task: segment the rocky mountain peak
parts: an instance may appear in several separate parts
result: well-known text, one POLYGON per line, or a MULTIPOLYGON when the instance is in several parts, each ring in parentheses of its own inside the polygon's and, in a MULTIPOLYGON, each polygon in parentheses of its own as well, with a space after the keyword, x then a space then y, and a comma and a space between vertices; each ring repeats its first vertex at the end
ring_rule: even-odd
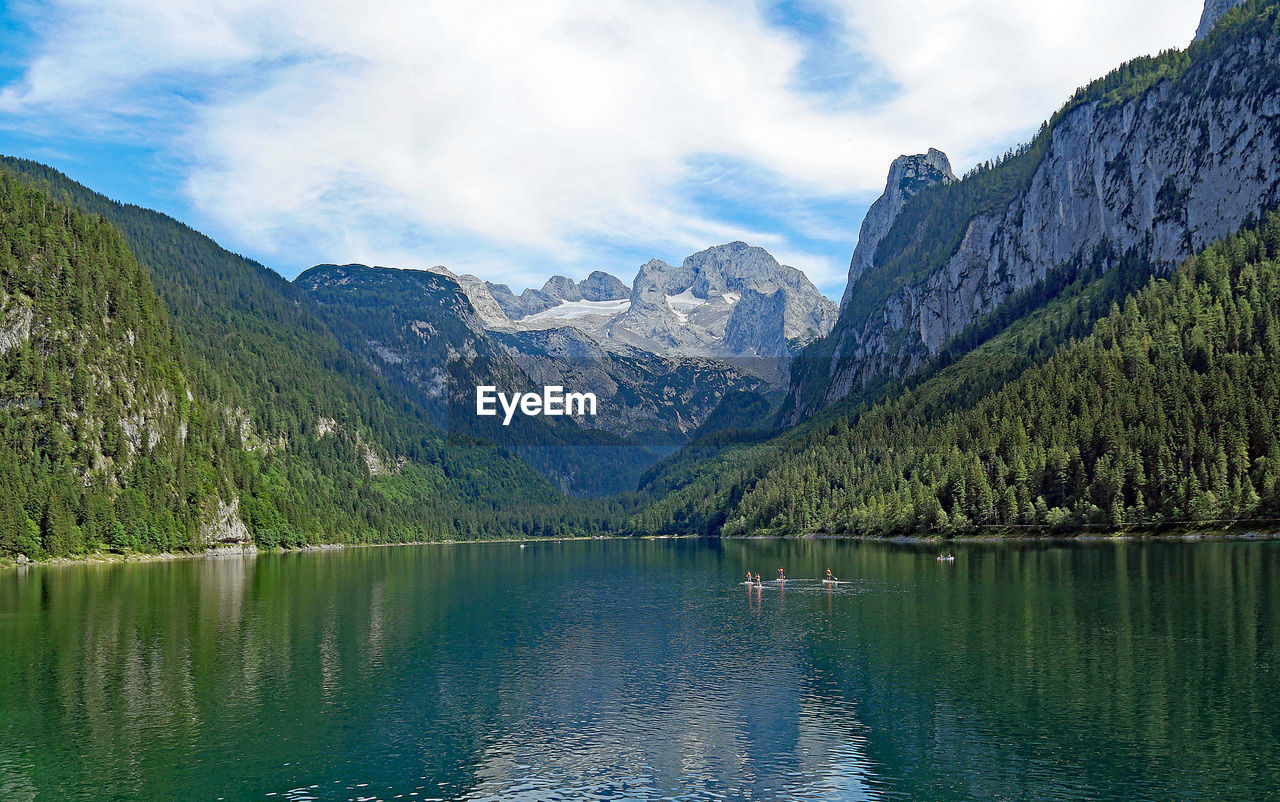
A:
POLYGON ((576 329, 606 348, 635 349, 666 355, 710 357, 750 356, 785 357, 793 346, 829 332, 839 311, 800 270, 780 264, 767 250, 737 241, 704 249, 674 266, 656 258, 642 265, 631 288, 605 271, 594 271, 580 283, 561 275, 550 277, 540 289, 527 288, 517 297, 507 285, 485 282, 472 276, 457 276, 442 267, 431 269, 459 283, 486 329, 508 333, 576 329))
POLYGON ((1199 41, 1206 37, 1221 18, 1234 7, 1243 5, 1246 0, 1206 0, 1199 25, 1193 41, 1199 41))
MULTIPOLYGON (((1131 281, 1172 270, 1190 255, 1256 219, 1257 211, 1280 204, 1280 120, 1275 113, 1274 64, 1280 62, 1280 37, 1269 25, 1270 4, 1211 1, 1205 5, 1204 20, 1216 47, 1186 60, 1184 69, 1167 74, 1168 57, 1139 65, 1114 88, 1100 82, 1052 122, 1043 153, 1032 163, 1009 160, 996 164, 997 180, 1016 188, 983 210, 969 204, 983 192, 978 184, 952 192, 931 191, 915 196, 922 212, 900 242, 881 239, 874 262, 859 280, 825 350, 833 355, 828 365, 796 374, 792 397, 803 415, 884 378, 910 375, 977 322, 1012 303, 1033 297, 1035 288, 1083 263, 1095 271, 1125 271, 1131 281), (918 255, 941 240, 953 245, 926 259, 918 255), (1245 23, 1225 27, 1223 14, 1245 23)), ((870 215, 852 267, 871 262, 865 251, 870 215)))
POLYGON ((859 237, 851 261, 848 281, 841 303, 842 307, 848 303, 854 282, 871 266, 876 248, 890 230, 895 219, 909 198, 928 186, 956 182, 947 154, 931 147, 926 153, 900 156, 891 163, 884 193, 870 207, 860 229, 859 237))
POLYGON ((565 301, 579 301, 584 299, 577 285, 572 279, 562 275, 554 275, 544 283, 541 292, 556 300, 565 301))
POLYGON ((629 296, 630 289, 617 278, 603 271, 596 270, 581 282, 575 283, 571 278, 561 275, 555 275, 548 279, 540 289, 527 289, 517 297, 507 285, 485 282, 487 291, 509 319, 516 320, 554 308, 565 302, 573 303, 583 301, 597 302, 623 300, 629 296))
POLYGON ((616 277, 606 272, 597 270, 592 272, 588 277, 578 284, 578 288, 583 300, 597 302, 627 299, 631 289, 616 277))
POLYGON ((786 353, 788 340, 826 333, 834 322, 836 309, 798 269, 782 265, 765 250, 739 241, 709 248, 688 257, 677 267, 655 259, 642 266, 633 285, 629 308, 607 327, 609 336, 636 344, 647 342, 674 351, 712 355, 782 356, 786 353), (750 301, 740 314, 736 308, 745 298, 750 301))

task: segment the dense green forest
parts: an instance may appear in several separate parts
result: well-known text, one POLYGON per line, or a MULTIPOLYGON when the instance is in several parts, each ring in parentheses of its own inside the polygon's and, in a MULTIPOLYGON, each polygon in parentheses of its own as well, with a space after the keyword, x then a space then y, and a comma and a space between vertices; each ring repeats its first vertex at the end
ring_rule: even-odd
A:
POLYGON ((0 395, 5 401, 0 420, 0 554, 69 554, 104 545, 145 550, 172 548, 194 542, 206 501, 226 495, 226 484, 213 464, 226 445, 226 430, 215 423, 207 405, 192 404, 180 349, 145 272, 140 269, 117 232, 99 218, 86 216, 0 173, 0 301, 4 313, 0 341, 0 395))
MULTIPOLYGON (((1242 522, 1280 518, 1280 251, 1280 215, 1272 213, 1260 226, 1212 246, 1176 272, 1114 306, 1085 339, 1071 341, 1044 363, 972 404, 937 403, 941 397, 953 402, 964 372, 949 372, 859 413, 828 415, 783 443, 745 449, 724 459, 637 517, 643 531, 770 532, 824 532, 881 535, 912 532, 1075 531, 1085 528, 1150 530, 1174 525, 1242 522)), ((955 367, 977 370, 986 355, 976 353, 955 367)))
POLYGON ((609 532, 623 502, 583 503, 567 499, 507 450, 477 446, 450 448, 423 411, 335 339, 309 307, 310 300, 271 272, 228 253, 197 233, 155 212, 114 204, 29 161, 21 171, 0 170, 2 197, 0 377, 3 381, 0 454, 0 557, 68 556, 98 549, 153 552, 251 541, 260 547, 609 532))

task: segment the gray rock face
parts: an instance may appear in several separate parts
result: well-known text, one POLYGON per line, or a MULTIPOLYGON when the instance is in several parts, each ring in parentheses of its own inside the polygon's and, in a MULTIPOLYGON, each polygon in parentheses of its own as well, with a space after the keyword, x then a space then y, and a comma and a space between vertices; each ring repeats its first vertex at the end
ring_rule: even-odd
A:
POLYGON ((571 301, 578 301, 583 300, 582 294, 573 280, 565 276, 557 275, 547 280, 542 288, 542 293, 556 300, 571 301))
POLYGON ((583 300, 599 302, 626 299, 630 293, 630 288, 617 278, 603 271, 593 271, 588 277, 578 284, 578 289, 583 300))
POLYGON ((509 327, 511 322, 504 308, 490 291, 488 283, 471 274, 456 275, 443 266, 436 266, 428 270, 456 281, 471 303, 483 327, 488 329, 509 327))
POLYGON ((22 302, 19 298, 9 297, 0 302, 0 356, 27 342, 30 338, 34 315, 31 306, 22 302))
POLYGON ((560 299, 547 292, 530 288, 525 290, 519 298, 526 315, 531 315, 559 305, 560 299))
POLYGON ((485 287, 507 317, 514 320, 523 317, 525 313, 520 299, 513 293, 507 284, 497 284, 485 281, 485 287))
POLYGON ((788 349, 788 340, 785 327, 787 296, 785 290, 779 290, 767 295, 753 289, 746 289, 730 315, 725 328, 724 351, 740 356, 759 356, 774 357, 786 354, 788 349))
POLYGON ((947 157, 942 151, 932 148, 925 154, 899 156, 891 165, 884 193, 870 207, 863 221, 850 265, 848 282, 840 306, 847 306, 856 281, 872 264, 876 248, 888 233, 906 201, 925 187, 940 183, 950 183, 956 180, 947 157))
POLYGON ((228 544, 242 544, 251 542, 252 537, 240 515, 239 498, 233 498, 229 505, 220 499, 216 499, 214 504, 205 510, 200 523, 199 535, 201 544, 206 547, 228 544))
POLYGON ((1219 20, 1230 10, 1236 6, 1243 5, 1246 0, 1207 0, 1193 41, 1198 41, 1206 37, 1219 20))
POLYGON ((1144 252, 1153 263, 1168 270, 1202 247, 1239 229, 1251 216, 1280 202, 1280 99, 1273 68, 1280 60, 1280 38, 1262 36, 1233 44, 1213 61, 1199 61, 1178 79, 1161 81, 1135 100, 1108 106, 1099 101, 1079 104, 1055 125, 1047 152, 1026 189, 1000 210, 973 217, 953 257, 922 281, 901 288, 863 322, 841 321, 833 338, 833 357, 826 369, 823 405, 838 400, 876 375, 907 375, 976 319, 1078 257, 1087 257, 1104 242, 1116 252, 1144 252))
POLYGON ((637 346, 688 354, 730 356, 785 356, 788 340, 821 336, 833 326, 837 310, 798 269, 781 265, 764 249, 736 242, 707 249, 687 258, 677 268, 656 259, 642 266, 632 288, 630 307, 605 329, 608 336, 637 346), (735 307, 749 296, 754 315, 735 315, 735 307), (778 300, 769 305, 760 300, 778 295, 778 300), (728 339, 730 319, 739 318, 728 339))

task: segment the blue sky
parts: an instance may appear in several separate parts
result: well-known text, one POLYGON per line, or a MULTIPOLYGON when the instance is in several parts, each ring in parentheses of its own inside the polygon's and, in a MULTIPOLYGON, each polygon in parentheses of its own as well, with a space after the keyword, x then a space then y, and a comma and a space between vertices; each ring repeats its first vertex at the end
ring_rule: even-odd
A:
POLYGON ((315 263, 358 261, 404 267, 443 265, 522 289, 558 272, 579 278, 601 268, 630 281, 639 265, 653 257, 675 262, 701 248, 738 238, 767 248, 838 299, 864 209, 880 192, 890 160, 934 146, 948 152, 958 173, 1024 139, 1077 87, 1133 56, 1187 44, 1199 19, 1199 0, 1042 0, 924 0, 909 4, 871 0, 756 2, 728 0, 539 0, 535 2, 280 1, 79 0, 17 1, 0 8, 0 152, 45 161, 106 195, 167 212, 290 277, 315 263))

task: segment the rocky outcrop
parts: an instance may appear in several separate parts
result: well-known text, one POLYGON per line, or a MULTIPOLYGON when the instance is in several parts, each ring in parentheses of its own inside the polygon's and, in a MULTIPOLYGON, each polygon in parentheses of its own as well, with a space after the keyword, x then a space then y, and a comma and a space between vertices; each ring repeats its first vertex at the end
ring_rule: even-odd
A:
POLYGON ((446 268, 437 266, 430 271, 455 280, 470 302, 476 315, 480 320, 484 328, 502 328, 510 325, 510 319, 504 308, 495 298, 489 289, 488 283, 471 274, 455 275, 446 268))
POLYGON ((31 302, 20 295, 12 295, 5 298, 0 305, 0 356, 30 341, 32 324, 34 317, 31 302))
POLYGON ((1246 0, 1207 0, 1193 41, 1199 41, 1205 38, 1216 24, 1228 11, 1237 6, 1243 5, 1246 0))
POLYGON ((1280 49, 1280 40, 1258 26, 1259 32, 1219 48, 1214 55, 1192 51, 1193 62, 1177 76, 1159 81, 1133 99, 1121 102, 1105 98, 1080 102, 1055 121, 1043 156, 1025 187, 1003 206, 971 217, 955 251, 939 269, 894 291, 868 315, 844 315, 825 346, 830 358, 819 379, 822 391, 792 386, 798 417, 846 395, 877 375, 908 375, 969 324, 1074 260, 1089 259, 1100 251, 1139 253, 1158 269, 1170 269, 1193 252, 1234 231, 1262 209, 1280 203, 1280 49))
POLYGON ((870 207, 862 223, 857 243, 851 260, 847 285, 841 303, 841 308, 847 305, 856 281, 871 266, 876 248, 890 230, 896 218, 908 199, 926 187, 941 183, 950 183, 956 180, 946 154, 931 147, 926 154, 900 156, 892 162, 884 192, 870 207))
POLYGON ((725 350, 738 356, 752 356, 775 357, 786 355, 788 348, 785 324, 787 297, 784 290, 778 290, 766 295, 754 289, 745 289, 733 310, 725 327, 724 344, 725 350))
POLYGON ((629 309, 604 329, 607 336, 642 347, 688 354, 715 356, 784 356, 788 340, 815 338, 829 331, 836 317, 836 306, 823 296, 800 270, 780 264, 764 249, 737 242, 702 250, 675 266, 654 259, 642 267, 633 285, 629 309), (752 293, 751 307, 756 313, 773 315, 768 319, 739 319, 732 340, 726 339, 729 324, 746 293, 752 293), (777 303, 765 305, 759 299, 780 295, 777 303), (774 329, 782 330, 781 345, 774 329))
POLYGON ((234 497, 230 503, 217 499, 206 509, 200 523, 199 536, 202 545, 206 547, 234 544, 243 544, 251 542, 251 535, 240 515, 239 500, 234 497))
POLYGON ((598 270, 592 272, 588 277, 578 284, 578 290, 583 300, 597 302, 627 299, 630 293, 630 288, 613 275, 598 270))

